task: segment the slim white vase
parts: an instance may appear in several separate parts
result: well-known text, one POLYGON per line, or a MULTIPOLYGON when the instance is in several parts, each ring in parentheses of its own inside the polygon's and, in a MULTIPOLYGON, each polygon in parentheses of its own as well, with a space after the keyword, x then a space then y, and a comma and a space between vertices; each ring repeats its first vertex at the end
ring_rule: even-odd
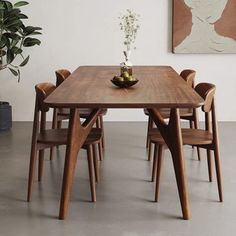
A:
POLYGON ((132 75, 132 64, 130 60, 131 50, 127 50, 129 51, 123 51, 125 58, 125 62, 123 62, 120 64, 121 68, 121 75, 124 71, 128 71, 129 74, 132 75))

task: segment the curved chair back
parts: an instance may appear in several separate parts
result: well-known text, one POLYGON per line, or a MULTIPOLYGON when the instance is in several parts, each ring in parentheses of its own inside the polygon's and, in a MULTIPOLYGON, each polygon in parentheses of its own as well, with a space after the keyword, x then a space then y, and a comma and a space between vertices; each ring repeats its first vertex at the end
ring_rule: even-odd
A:
POLYGON ((186 82, 190 87, 194 88, 195 77, 196 75, 196 71, 189 69, 185 69, 187 70, 183 70, 180 74, 180 75, 186 82))
POLYGON ((54 73, 56 73, 56 84, 57 88, 62 82, 64 82, 65 79, 71 75, 71 72, 69 70, 65 69, 61 69, 59 70, 58 70, 54 73))
POLYGON ((39 123, 40 125, 40 129, 41 131, 45 129, 46 127, 46 112, 50 111, 49 110, 49 107, 44 103, 44 99, 47 97, 55 90, 56 86, 51 83, 40 83, 35 86, 36 95, 34 116, 33 135, 33 136, 32 140, 36 140, 36 136, 34 136, 38 133, 39 129, 39 123), (41 119, 40 116, 40 112, 41 114, 41 119))
POLYGON ((49 109, 49 107, 45 105, 44 100, 47 97, 55 90, 56 86, 51 83, 40 83, 35 86, 36 96, 37 106, 38 110, 42 111, 43 112, 47 112, 49 109))
POLYGON ((212 106, 216 89, 216 86, 214 84, 208 83, 200 83, 195 87, 195 91, 204 99, 204 105, 202 107, 202 111, 205 112, 210 112, 212 110, 212 106))

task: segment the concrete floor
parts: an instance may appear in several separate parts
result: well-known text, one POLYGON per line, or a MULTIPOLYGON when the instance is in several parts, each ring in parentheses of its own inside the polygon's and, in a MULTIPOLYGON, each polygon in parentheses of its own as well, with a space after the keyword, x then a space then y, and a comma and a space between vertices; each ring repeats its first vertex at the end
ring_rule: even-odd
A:
POLYGON ((185 221, 181 219, 181 211, 174 174, 173 168, 169 152, 166 150, 161 186, 160 199, 159 203, 154 203, 154 185, 150 181, 151 163, 146 161, 147 157, 145 146, 146 123, 106 123, 106 148, 105 159, 101 164, 101 181, 97 187, 97 204, 91 203, 89 187, 86 155, 85 151, 80 151, 74 182, 68 217, 64 222, 57 219, 59 207, 60 193, 63 172, 64 154, 64 148, 60 148, 55 159, 51 163, 47 157, 43 183, 35 183, 32 203, 26 202, 29 155, 32 123, 14 123, 12 131, 0 133, 0 236, 56 235, 103 236, 109 235, 116 236, 197 236, 213 235, 215 236, 236 235, 236 163, 235 154, 236 140, 234 136, 236 129, 236 123, 220 123, 220 133, 221 153, 225 203, 219 203, 216 182, 208 183, 207 165, 204 150, 202 161, 197 161, 196 152, 189 147, 185 147, 187 173, 191 212, 191 220, 185 221))

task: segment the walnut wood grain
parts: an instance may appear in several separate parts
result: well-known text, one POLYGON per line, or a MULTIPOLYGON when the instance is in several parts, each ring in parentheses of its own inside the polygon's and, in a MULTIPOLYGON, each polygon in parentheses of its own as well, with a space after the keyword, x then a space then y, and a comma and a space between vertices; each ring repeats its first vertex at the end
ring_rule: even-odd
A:
POLYGON ((120 67, 110 66, 82 66, 72 73, 65 82, 62 83, 45 101, 50 107, 87 108, 153 108, 157 107, 176 108, 182 108, 197 107, 201 105, 203 101, 197 93, 193 91, 173 68, 166 66, 138 66, 133 68, 134 76, 140 80, 135 86, 128 89, 121 89, 114 86, 110 81, 114 75, 119 74, 120 67))

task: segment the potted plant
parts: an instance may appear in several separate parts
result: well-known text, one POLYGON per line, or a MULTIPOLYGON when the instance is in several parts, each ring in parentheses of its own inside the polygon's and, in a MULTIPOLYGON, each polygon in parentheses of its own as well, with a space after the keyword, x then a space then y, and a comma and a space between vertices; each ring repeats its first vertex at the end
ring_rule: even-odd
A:
MULTIPOLYGON (((27 64, 29 60, 29 56, 25 57, 23 52, 25 47, 31 47, 36 45, 40 45, 40 40, 31 36, 40 35, 41 27, 27 26, 25 24, 25 20, 29 18, 21 12, 21 7, 30 4, 25 1, 20 1, 13 4, 9 1, 1 0, 0 3, 0 71, 7 69, 16 77, 18 78, 18 83, 20 80, 20 69, 27 64)), ((6 102, 0 101, 0 130, 5 130, 11 128, 11 106, 6 102)))
MULTIPOLYGON (((140 15, 136 13, 129 9, 127 9, 125 13, 119 17, 120 21, 120 29, 123 31, 124 35, 124 41, 123 43, 125 47, 125 49, 123 52, 125 56, 125 62, 121 63, 121 73, 122 71, 123 70, 128 70, 130 75, 131 73, 132 75, 132 63, 130 62, 130 58, 132 46, 134 43, 135 42, 138 30, 140 27, 138 23, 138 22, 140 15)), ((132 49, 136 49, 135 45, 132 49)))

